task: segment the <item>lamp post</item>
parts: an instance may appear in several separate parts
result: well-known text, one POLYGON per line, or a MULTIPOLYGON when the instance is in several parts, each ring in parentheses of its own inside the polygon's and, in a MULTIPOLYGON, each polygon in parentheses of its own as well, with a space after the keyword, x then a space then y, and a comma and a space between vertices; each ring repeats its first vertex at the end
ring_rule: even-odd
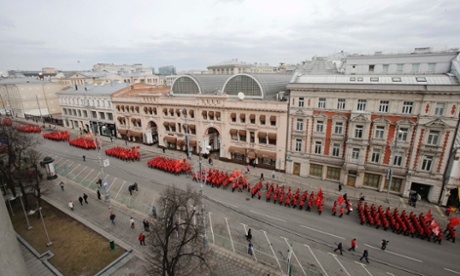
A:
POLYGON ((185 140, 186 139, 187 154, 187 158, 190 160, 192 159, 191 157, 189 141, 189 129, 188 120, 187 109, 182 109, 186 112, 184 114, 185 118, 186 132, 185 140))
POLYGON ((23 194, 19 195, 19 197, 23 211, 24 211, 25 218, 27 223, 28 228, 27 229, 29 230, 33 228, 30 224, 28 219, 27 212, 26 212, 22 198, 23 195, 21 195, 23 194))
POLYGON ((42 208, 38 203, 37 201, 38 212, 39 210, 40 218, 41 218, 45 233, 47 237, 48 243, 46 244, 48 247, 52 245, 52 243, 49 236, 44 220, 41 210, 42 208))
POLYGON ((205 246, 209 245, 208 244, 208 242, 206 230, 206 220, 205 213, 204 209, 205 209, 204 203, 203 192, 203 186, 204 186, 202 174, 202 158, 201 151, 202 149, 200 144, 199 147, 199 157, 200 183, 200 188, 201 186, 200 193, 202 206, 201 211, 202 218, 203 224, 203 236, 204 240, 203 241, 205 246))
POLYGON ((387 169, 387 173, 386 177, 388 182, 388 187, 386 199, 386 203, 390 203, 389 200, 390 191, 392 183, 393 175, 394 158, 396 153, 395 151, 397 150, 398 137, 400 133, 400 128, 398 124, 397 126, 397 130, 395 134, 394 143, 394 144, 392 148, 390 162, 390 166, 388 170, 387 169))

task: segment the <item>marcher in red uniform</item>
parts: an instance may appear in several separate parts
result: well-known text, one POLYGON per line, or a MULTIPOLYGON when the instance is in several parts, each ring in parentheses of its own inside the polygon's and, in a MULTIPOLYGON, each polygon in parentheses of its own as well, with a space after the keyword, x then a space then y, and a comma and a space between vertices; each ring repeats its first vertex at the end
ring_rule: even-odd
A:
POLYGON ((332 216, 335 216, 336 215, 337 207, 337 202, 334 202, 333 208, 332 211, 332 216))
POLYGON ((260 192, 262 191, 258 190, 258 198, 260 201, 262 193, 260 192))
POLYGON ((318 214, 321 215, 323 209, 323 205, 321 203, 318 207, 318 214))
POLYGON ((342 206, 340 210, 340 214, 339 216, 341 219, 344 213, 344 207, 342 206))
POLYGON ((350 251, 355 251, 357 245, 356 240, 356 238, 354 238, 351 242, 351 247, 347 250, 350 251))

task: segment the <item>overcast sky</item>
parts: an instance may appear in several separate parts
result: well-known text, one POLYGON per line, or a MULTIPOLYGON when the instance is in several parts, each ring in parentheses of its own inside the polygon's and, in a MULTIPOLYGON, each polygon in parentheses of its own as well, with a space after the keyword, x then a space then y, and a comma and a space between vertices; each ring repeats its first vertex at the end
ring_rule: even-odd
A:
POLYGON ((372 53, 376 51, 408 51, 416 47, 431 46, 438 50, 460 47, 460 0, 277 0, 148 0, 113 0, 109 1, 87 0, 72 1, 54 0, 39 1, 27 0, 0 0, 0 69, 39 70, 43 67, 53 67, 63 70, 78 70, 91 69, 95 63, 129 64, 138 63, 157 68, 161 66, 174 65, 178 70, 201 69, 235 58, 249 63, 260 62, 275 66, 281 63, 297 63, 316 55, 329 55, 343 50, 352 53, 372 53))

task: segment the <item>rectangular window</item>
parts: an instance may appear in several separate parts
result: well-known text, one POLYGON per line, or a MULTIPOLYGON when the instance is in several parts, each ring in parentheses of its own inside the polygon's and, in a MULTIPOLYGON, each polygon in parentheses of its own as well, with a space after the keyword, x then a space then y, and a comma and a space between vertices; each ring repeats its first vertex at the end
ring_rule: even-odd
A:
POLYGON ((389 101, 380 101, 379 110, 379 112, 387 113, 389 108, 389 101))
POLYGON ((338 99, 337 108, 337 109, 341 110, 345 109, 345 99, 338 99))
POLYGON ((355 138, 362 138, 363 136, 363 126, 361 125, 357 125, 355 129, 355 138))
POLYGON ((242 141, 246 141, 246 131, 239 131, 239 140, 242 141))
POLYGON ((237 141, 238 139, 238 134, 236 133, 232 134, 231 135, 231 139, 237 141))
POLYGON ((270 125, 272 126, 276 126, 276 117, 275 116, 271 116, 270 119, 270 125))
POLYGON ((369 72, 374 72, 375 68, 375 65, 369 65, 369 72))
POLYGON ((338 180, 340 179, 341 169, 339 168, 327 167, 327 173, 326 178, 329 179, 334 180, 338 180))
POLYGON ((400 128, 399 131, 398 136, 398 140, 401 141, 407 141, 408 137, 408 135, 409 129, 407 128, 400 128))
POLYGON ((317 121, 316 124, 316 132, 321 133, 323 133, 324 129, 324 121, 317 121))
POLYGON ((405 114, 411 114, 412 112, 413 102, 404 101, 403 106, 402 113, 405 114))
POLYGON ((93 119, 97 119, 97 112, 95 111, 91 111, 91 115, 93 119))
POLYGON ((380 181, 380 175, 375 174, 371 174, 365 173, 364 176, 363 185, 368 187, 377 188, 379 187, 380 181))
POLYGON ((385 128, 384 126, 376 126, 375 134, 375 138, 378 139, 382 139, 384 138, 385 128))
POLYGON ((301 152, 302 148, 302 140, 300 139, 296 139, 295 147, 295 151, 297 152, 301 152))
POLYGON ((411 73, 417 73, 419 71, 420 63, 413 63, 411 69, 411 73))
POLYGON ((267 144, 267 137, 259 137, 259 144, 267 144))
POLYGON ((343 130, 343 122, 336 122, 335 124, 334 133, 337 134, 342 134, 343 130))
POLYGON ((255 116, 256 115, 252 114, 250 116, 250 122, 251 124, 255 124, 255 116))
POLYGON ((303 119, 297 119, 296 130, 299 131, 303 131, 304 122, 303 119))
POLYGON ((315 144, 315 154, 321 154, 322 150, 322 142, 320 141, 316 141, 315 144))
POLYGON ((318 104, 318 108, 324 109, 325 107, 326 109, 326 98, 319 98, 318 104))
POLYGON ((383 64, 383 73, 388 73, 389 69, 389 64, 383 64))
POLYGON ((440 116, 444 115, 445 103, 437 103, 436 106, 435 110, 435 114, 436 116, 440 116))
POLYGON ((298 106, 300 107, 304 107, 304 97, 300 97, 298 102, 298 106))
POLYGON ((393 165, 396 166, 401 166, 402 162, 402 153, 400 152, 395 152, 395 155, 393 161, 393 165))
POLYGON ((105 120, 105 113, 103 112, 99 112, 99 117, 101 120, 105 120))
POLYGON ((380 161, 380 149, 373 149, 371 160, 372 163, 379 163, 380 161))
POLYGON ((340 144, 336 143, 334 144, 333 145, 332 156, 337 157, 339 157, 340 153, 340 144))
POLYGON ((431 73, 434 73, 436 69, 436 63, 428 63, 428 67, 427 71, 431 73))
POLYGON ((255 143, 255 132, 250 132, 250 143, 255 143))
POLYGON ((322 177, 322 171, 323 167, 322 165, 314 164, 310 164, 310 175, 320 177, 322 177))
MULTIPOLYGON (((107 113, 108 120, 112 121, 113 119, 113 114, 111 113, 107 113)), ((85 116, 86 118, 86 115, 85 116)))
POLYGON ((427 144, 432 145, 437 145, 438 143, 440 132, 438 132, 440 131, 430 130, 428 137, 427 144))
POLYGON ((359 99, 358 101, 357 110, 360 111, 365 111, 366 109, 367 100, 363 99, 359 99))
POLYGON ((397 64, 397 71, 398 73, 402 73, 403 72, 404 64, 397 64))
POLYGON ((432 163, 433 161, 433 157, 431 156, 424 156, 422 164, 421 170, 426 171, 431 171, 432 163))
POLYGON ((360 149, 358 148, 353 148, 352 151, 352 162, 358 162, 359 160, 360 149))
MULTIPOLYGON (((391 183, 392 183, 390 189, 391 191, 396 192, 401 192, 401 191, 403 180, 404 179, 398 178, 393 177, 391 183)), ((384 189, 384 190, 388 190, 388 186, 387 182, 389 181, 385 180, 384 189)))

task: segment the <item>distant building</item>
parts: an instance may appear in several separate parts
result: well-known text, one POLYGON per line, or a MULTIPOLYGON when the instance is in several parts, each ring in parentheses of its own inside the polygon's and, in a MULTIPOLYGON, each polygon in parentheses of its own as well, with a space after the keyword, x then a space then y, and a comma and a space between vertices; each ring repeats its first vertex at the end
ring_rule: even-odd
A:
POLYGON ((112 63, 99 63, 94 65, 92 71, 95 72, 106 72, 118 74, 129 74, 133 73, 142 74, 153 74, 154 72, 154 68, 152 67, 145 67, 141 64, 135 64, 129 65, 125 64, 121 65, 117 65, 112 63))
POLYGON ((164 83, 166 86, 170 86, 171 87, 173 83, 178 76, 179 75, 167 75, 169 76, 164 76, 163 79, 164 79, 164 83))
POLYGON ((237 59, 231 59, 233 60, 223 62, 219 64, 213 65, 207 67, 209 74, 228 74, 233 75, 231 74, 250 73, 276 73, 276 69, 268 64, 257 63, 253 64, 242 62, 237 59))
POLYGON ((176 68, 174 66, 170 65, 171 66, 167 66, 159 67, 159 75, 164 76, 172 75, 176 75, 176 68))

